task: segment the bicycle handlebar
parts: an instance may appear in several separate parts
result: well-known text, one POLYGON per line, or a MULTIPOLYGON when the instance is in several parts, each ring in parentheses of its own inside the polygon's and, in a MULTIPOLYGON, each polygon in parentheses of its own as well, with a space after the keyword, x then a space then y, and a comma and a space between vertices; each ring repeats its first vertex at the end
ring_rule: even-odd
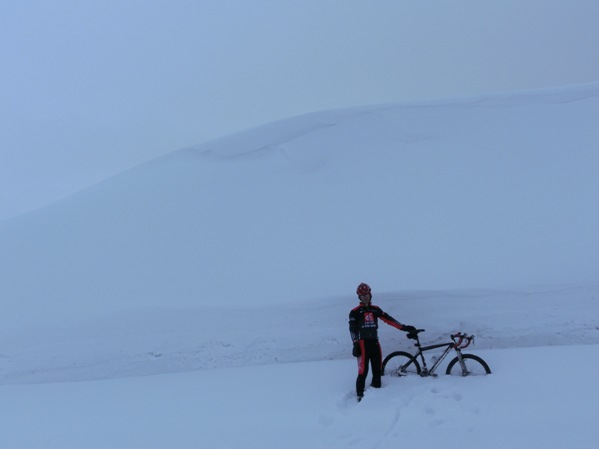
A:
POLYGON ((457 348, 462 349, 466 348, 471 344, 474 339, 474 335, 469 335, 465 333, 458 332, 458 333, 450 335, 454 343, 454 347, 457 348), (456 343, 456 338, 459 339, 456 343))

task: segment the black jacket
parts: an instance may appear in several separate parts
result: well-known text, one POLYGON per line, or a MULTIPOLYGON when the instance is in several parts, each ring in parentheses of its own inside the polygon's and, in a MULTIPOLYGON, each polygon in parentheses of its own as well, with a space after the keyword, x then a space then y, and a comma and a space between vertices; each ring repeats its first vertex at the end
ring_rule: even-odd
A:
POLYGON ((351 337, 353 342, 361 340, 378 340, 378 320, 379 318, 388 324, 402 331, 403 325, 385 312, 378 306, 370 304, 367 307, 361 304, 352 310, 349 315, 349 328, 351 337))

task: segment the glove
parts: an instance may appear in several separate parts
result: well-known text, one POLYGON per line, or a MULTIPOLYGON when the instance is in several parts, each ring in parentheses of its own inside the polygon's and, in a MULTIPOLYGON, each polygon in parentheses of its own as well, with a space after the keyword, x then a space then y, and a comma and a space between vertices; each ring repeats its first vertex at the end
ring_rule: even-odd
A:
POLYGON ((361 350, 359 342, 354 342, 352 353, 353 356, 356 357, 360 357, 361 355, 361 350))
POLYGON ((417 329, 413 326, 409 325, 402 325, 402 330, 409 333, 409 334, 413 334, 416 330, 417 329))

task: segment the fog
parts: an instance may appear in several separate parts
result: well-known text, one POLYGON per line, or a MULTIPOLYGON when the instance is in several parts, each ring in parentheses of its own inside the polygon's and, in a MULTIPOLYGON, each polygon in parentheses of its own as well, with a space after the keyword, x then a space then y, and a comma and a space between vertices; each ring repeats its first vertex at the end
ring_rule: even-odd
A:
POLYGON ((599 60, 594 57, 599 41, 596 19, 599 15, 599 3, 592 1, 440 1, 411 2, 386 0, 374 3, 342 0, 296 2, 275 0, 206 2, 78 1, 35 1, 4 2, 0 19, 0 49, 3 61, 0 76, 0 219, 11 217, 49 203, 121 171, 171 151, 271 121, 303 113, 351 106, 577 84, 599 80, 599 60))

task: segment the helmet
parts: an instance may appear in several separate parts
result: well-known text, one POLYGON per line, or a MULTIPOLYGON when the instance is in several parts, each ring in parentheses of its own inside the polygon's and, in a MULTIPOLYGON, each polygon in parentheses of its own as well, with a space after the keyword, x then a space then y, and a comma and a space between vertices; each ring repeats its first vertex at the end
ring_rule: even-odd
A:
POLYGON ((357 288, 356 294, 359 296, 371 294, 371 289, 369 285, 365 283, 361 283, 357 288))

